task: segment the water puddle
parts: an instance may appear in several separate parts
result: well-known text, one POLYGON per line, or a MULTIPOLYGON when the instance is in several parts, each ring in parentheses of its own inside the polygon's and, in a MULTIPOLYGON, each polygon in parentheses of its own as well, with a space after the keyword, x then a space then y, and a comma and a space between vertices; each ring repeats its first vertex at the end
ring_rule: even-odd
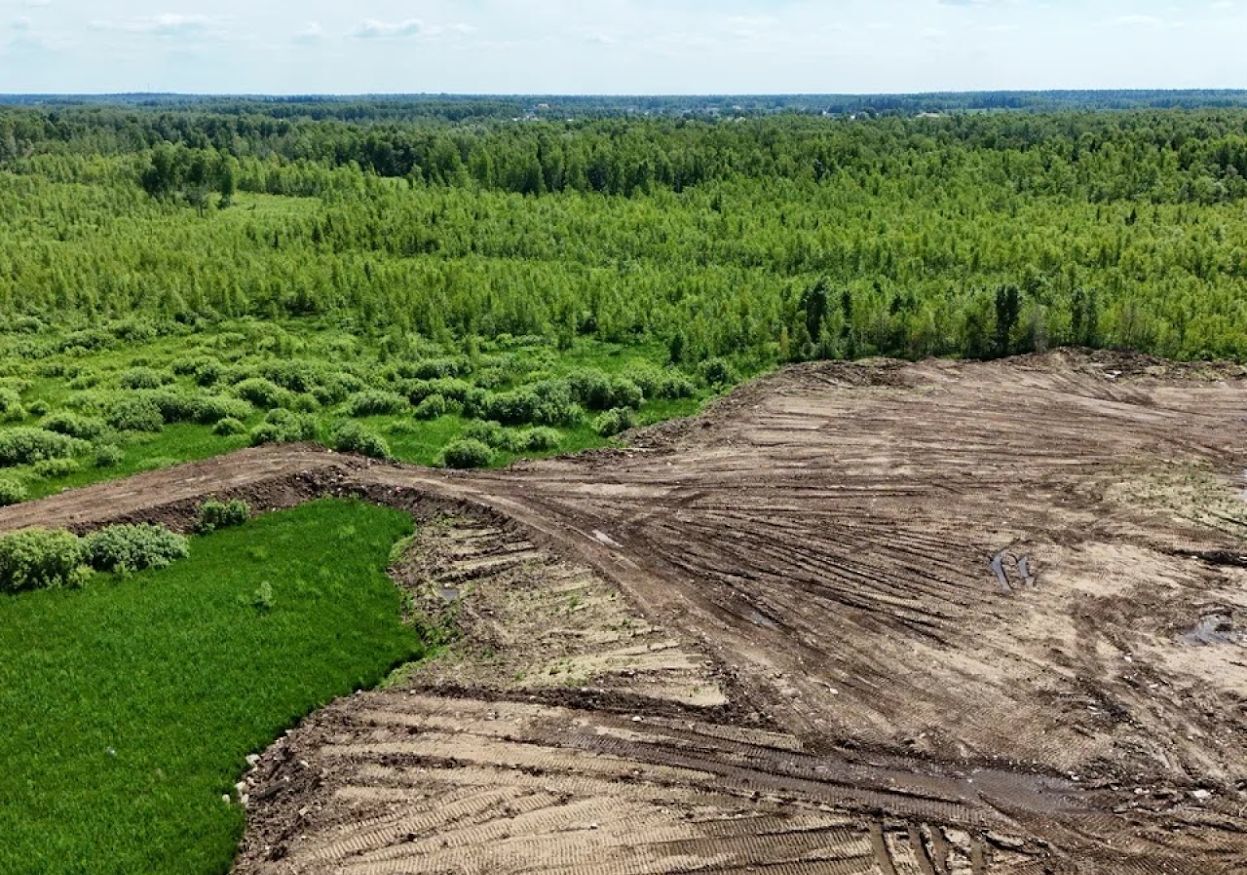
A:
POLYGON ((1237 644, 1243 643, 1245 637, 1243 631, 1235 628, 1232 616, 1227 612, 1217 612, 1204 615, 1193 628, 1181 636, 1183 643, 1196 646, 1203 646, 1228 643, 1237 644))

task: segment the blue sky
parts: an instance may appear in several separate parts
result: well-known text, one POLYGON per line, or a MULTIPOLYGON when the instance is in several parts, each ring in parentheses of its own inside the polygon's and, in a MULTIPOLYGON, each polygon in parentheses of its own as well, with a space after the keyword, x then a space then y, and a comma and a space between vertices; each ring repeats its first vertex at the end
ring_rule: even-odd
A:
POLYGON ((982 89, 1247 87, 1247 0, 1195 0, 1181 3, 1140 0, 555 0, 381 0, 277 2, 249 0, 0 0, 0 92, 74 92, 147 91, 302 93, 314 92, 675 93, 878 92, 982 89))

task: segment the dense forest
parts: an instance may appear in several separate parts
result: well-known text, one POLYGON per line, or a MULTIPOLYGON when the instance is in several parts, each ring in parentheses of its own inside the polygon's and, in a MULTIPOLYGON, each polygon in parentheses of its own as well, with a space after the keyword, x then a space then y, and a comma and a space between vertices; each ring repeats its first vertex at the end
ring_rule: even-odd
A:
POLYGON ((706 114, 698 99, 663 98, 641 113, 622 100, 587 99, 565 118, 556 104, 509 98, 335 99, 154 98, 18 101, 0 109, 0 416, 26 443, 0 461, 39 491, 85 474, 42 457, 103 455, 133 468, 272 439, 317 439, 418 461, 456 463, 443 450, 467 435, 470 465, 589 445, 630 425, 684 412, 741 376, 787 361, 832 357, 1004 356, 1066 345, 1133 348, 1180 359, 1247 358, 1247 113, 1235 92, 1200 93, 1214 108, 1155 108, 1199 95, 1160 92, 1146 95, 991 95, 898 99, 884 112, 801 112, 801 98, 756 99, 729 117, 706 114), (341 425, 356 418, 391 442, 379 445, 341 425), (58 421, 62 407, 90 423, 58 421), (49 431, 94 445, 47 439, 49 431))

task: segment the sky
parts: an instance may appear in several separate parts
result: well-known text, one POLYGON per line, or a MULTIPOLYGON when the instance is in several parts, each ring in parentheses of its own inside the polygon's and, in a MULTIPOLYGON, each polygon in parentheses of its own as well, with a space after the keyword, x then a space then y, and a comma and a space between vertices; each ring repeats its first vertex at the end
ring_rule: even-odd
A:
POLYGON ((1247 87, 1247 0, 649 0, 300 0, 0 0, 0 93, 56 92, 321 93, 752 94, 810 92, 864 93, 1002 89, 1247 87))

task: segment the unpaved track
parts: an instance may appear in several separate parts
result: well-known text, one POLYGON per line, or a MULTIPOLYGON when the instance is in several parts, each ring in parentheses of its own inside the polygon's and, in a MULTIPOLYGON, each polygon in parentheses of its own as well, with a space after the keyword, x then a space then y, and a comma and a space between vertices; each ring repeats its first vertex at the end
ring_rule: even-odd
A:
POLYGON ((409 509, 426 522, 414 557, 394 573, 431 610, 446 596, 458 604, 464 640, 390 689, 339 701, 275 745, 252 776, 248 835, 238 869, 250 872, 871 872, 889 875, 1007 872, 1247 872, 1247 599, 1241 471, 1247 466, 1247 383, 1236 368, 1182 368, 1137 358, 1061 353, 988 364, 829 364, 790 369, 741 389, 700 418, 641 434, 636 447, 464 476, 360 461, 300 447, 254 450, 0 510, 0 528, 146 518, 184 521, 205 494, 242 494, 273 508, 328 492, 355 494, 409 509))

